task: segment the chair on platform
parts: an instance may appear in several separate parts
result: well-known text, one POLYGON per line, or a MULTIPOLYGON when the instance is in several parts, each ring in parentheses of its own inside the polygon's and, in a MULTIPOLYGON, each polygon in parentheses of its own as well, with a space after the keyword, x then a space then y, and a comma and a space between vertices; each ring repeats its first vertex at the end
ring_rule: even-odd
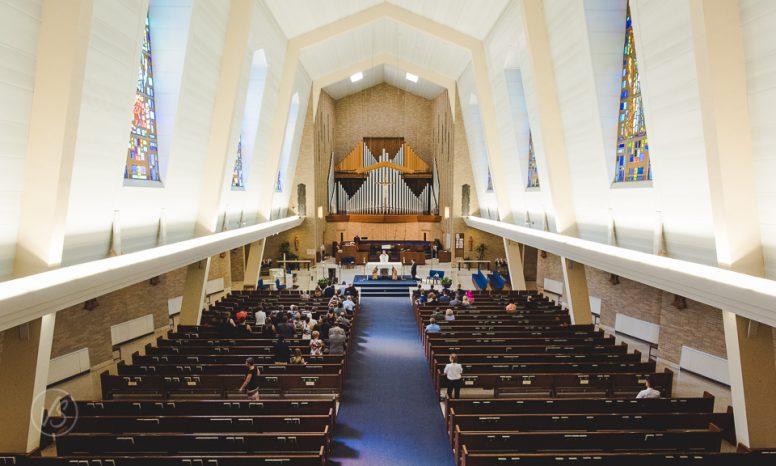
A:
POLYGON ((438 283, 445 276, 445 272, 444 271, 431 269, 427 278, 427 280, 431 283, 438 283))
POLYGON ((473 283, 477 290, 483 290, 487 289, 488 285, 488 280, 480 269, 476 274, 472 274, 472 279, 473 283))
POLYGON ((276 279, 275 282, 276 288, 278 291, 286 289, 286 285, 281 285, 279 279, 276 279))
POLYGON ((488 275, 488 279, 493 290, 503 290, 505 283, 505 279, 500 275, 498 271, 494 271, 493 273, 488 275))
POLYGON ((264 284, 264 280, 262 279, 261 278, 258 282, 258 290, 265 290, 269 289, 270 285, 266 284, 264 284))

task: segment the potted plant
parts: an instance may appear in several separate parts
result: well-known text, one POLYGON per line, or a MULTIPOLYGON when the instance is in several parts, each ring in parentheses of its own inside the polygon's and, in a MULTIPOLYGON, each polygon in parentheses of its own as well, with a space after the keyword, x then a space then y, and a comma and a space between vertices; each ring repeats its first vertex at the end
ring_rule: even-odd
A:
POLYGON ((448 277, 444 277, 440 279, 440 283, 443 288, 445 289, 449 289, 452 284, 452 279, 448 277))
POLYGON ((322 289, 326 288, 330 283, 330 282, 329 278, 320 278, 317 282, 318 286, 322 289))
POLYGON ((477 252, 478 256, 478 260, 484 260, 486 254, 488 250, 488 246, 483 243, 480 243, 475 249, 477 252))

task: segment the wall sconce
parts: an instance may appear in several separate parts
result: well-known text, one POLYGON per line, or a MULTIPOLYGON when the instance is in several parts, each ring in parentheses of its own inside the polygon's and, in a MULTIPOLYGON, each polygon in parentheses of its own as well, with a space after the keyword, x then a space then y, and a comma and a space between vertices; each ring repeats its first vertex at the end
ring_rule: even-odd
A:
POLYGON ((444 209, 444 219, 449 219, 450 217, 450 210, 449 206, 445 206, 444 209))
POLYGON ((687 301, 685 297, 678 295, 674 295, 674 300, 673 298, 672 306, 673 306, 678 309, 686 309, 687 307, 687 301))
POLYGON ((615 274, 610 274, 609 281, 612 285, 618 285, 620 282, 619 276, 615 274))
POLYGON ((317 215, 319 219, 323 219, 323 208, 322 206, 318 206, 317 209, 317 215))

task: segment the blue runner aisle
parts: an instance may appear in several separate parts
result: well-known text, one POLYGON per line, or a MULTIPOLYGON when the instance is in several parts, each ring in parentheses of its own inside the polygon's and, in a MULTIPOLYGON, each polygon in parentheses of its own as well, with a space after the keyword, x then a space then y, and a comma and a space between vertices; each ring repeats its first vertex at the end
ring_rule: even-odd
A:
POLYGON ((356 347, 350 351, 349 366, 336 424, 334 447, 330 462, 341 465, 355 465, 386 466, 417 465, 450 466, 454 464, 453 457, 440 408, 438 396, 434 390, 408 298, 384 298, 368 297, 362 299, 353 341, 356 347))

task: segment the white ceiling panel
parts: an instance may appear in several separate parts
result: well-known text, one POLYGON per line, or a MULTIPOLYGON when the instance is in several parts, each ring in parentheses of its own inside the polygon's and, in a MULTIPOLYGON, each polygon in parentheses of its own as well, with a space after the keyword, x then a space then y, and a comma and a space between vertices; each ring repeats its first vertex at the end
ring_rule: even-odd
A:
POLYGON ((363 71, 364 76, 362 80, 352 83, 348 77, 324 88, 324 91, 336 100, 357 93, 381 83, 385 83, 413 94, 430 100, 437 97, 444 91, 443 87, 419 77, 418 83, 414 83, 406 79, 406 71, 386 63, 363 71))
POLYGON ((291 38, 336 21, 370 7, 384 2, 381 0, 264 0, 287 38, 291 38))
MULTIPOLYGON (((387 3, 391 3, 433 21, 480 39, 486 36, 503 11, 509 0, 388 0, 387 3)), ((382 0, 264 0, 288 39, 300 35, 378 4, 386 3, 382 0)))
POLYGON ((300 51, 300 60, 313 80, 319 79, 335 70, 345 68, 355 63, 367 60, 381 53, 389 53, 434 71, 453 80, 457 79, 470 60, 470 55, 468 51, 436 37, 388 19, 381 19, 348 32, 317 43, 300 51))
POLYGON ((482 40, 486 36, 500 16, 509 0, 421 0, 389 0, 389 2, 436 22, 482 40))

